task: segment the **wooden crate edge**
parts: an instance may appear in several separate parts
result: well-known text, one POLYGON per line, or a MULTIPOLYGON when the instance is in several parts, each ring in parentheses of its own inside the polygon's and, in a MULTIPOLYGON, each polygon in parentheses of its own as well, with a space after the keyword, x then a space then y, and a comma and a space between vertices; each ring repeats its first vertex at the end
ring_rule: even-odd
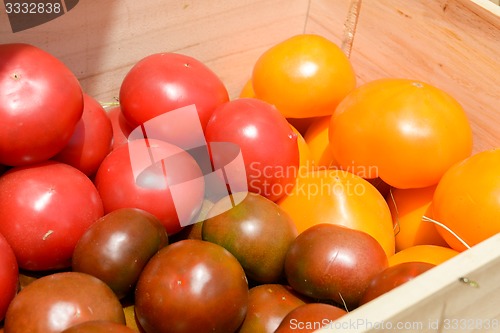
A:
POLYGON ((419 322, 418 332, 446 332, 443 326, 448 326, 449 332, 469 332, 478 331, 480 322, 487 326, 487 320, 494 324, 492 329, 499 329, 500 315, 500 309, 493 309, 495 300, 500 297, 500 255, 498 255, 500 247, 500 233, 466 251, 426 272, 417 278, 362 306, 316 332, 320 333, 349 332, 365 333, 386 332, 391 329, 395 329, 398 324, 405 324, 412 327, 396 330, 400 332, 413 332, 419 322), (453 323, 460 320, 472 320, 477 319, 477 323, 472 323, 462 330, 451 330, 453 323), (465 313, 470 310, 477 318, 466 318, 465 313))

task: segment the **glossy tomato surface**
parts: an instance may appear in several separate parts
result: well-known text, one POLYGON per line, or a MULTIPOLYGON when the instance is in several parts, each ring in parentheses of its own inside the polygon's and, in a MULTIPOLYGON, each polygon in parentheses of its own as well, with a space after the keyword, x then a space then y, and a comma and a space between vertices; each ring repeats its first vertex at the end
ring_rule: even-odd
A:
POLYGON ((460 104, 450 95, 438 88, 423 82, 406 79, 389 78, 371 81, 357 88, 344 98, 332 115, 329 130, 329 139, 334 158, 341 167, 365 178, 379 177, 391 186, 398 188, 418 188, 431 186, 436 184, 448 168, 470 155, 472 151, 472 131, 465 112, 460 104))
POLYGON ((68 143, 53 159, 73 166, 81 171, 90 177, 96 173, 98 168, 105 157, 111 151, 113 138, 113 130, 111 122, 102 106, 91 96, 84 94, 84 108, 82 117, 78 123, 72 136, 68 143))
POLYGON ((306 230, 297 237, 290 247, 285 259, 285 271, 288 282, 292 288, 305 295, 316 299, 333 301, 339 304, 344 304, 350 310, 358 306, 360 300, 373 277, 388 267, 388 259, 383 249, 375 239, 366 233, 334 224, 318 224, 306 230))
POLYGON ((14 298, 7 312, 5 320, 5 333, 29 332, 34 333, 58 333, 72 326, 86 321, 97 320, 111 321, 121 324, 125 324, 125 318, 122 307, 118 299, 109 287, 99 279, 86 274, 75 272, 64 272, 51 274, 38 279, 27 286, 14 298))
POLYGON ((394 254, 395 245, 394 232, 390 211, 384 198, 374 186, 364 179, 351 173, 342 170, 325 168, 307 172, 301 171, 298 175, 295 186, 290 193, 278 201, 279 205, 291 216, 300 233, 312 226, 322 223, 329 223, 341 225, 368 233, 380 243, 388 256, 394 254))
POLYGON ((5 316, 8 307, 10 303, 15 296, 18 290, 19 274, 18 266, 15 255, 11 247, 8 243, 4 236, 0 233, 0 323, 5 316))
POLYGON ((307 299, 303 298, 288 286, 280 284, 261 284, 250 289, 249 294, 248 310, 244 322, 237 332, 240 333, 252 333, 256 332, 265 333, 273 333, 287 314, 294 309, 304 304, 307 299))
POLYGON ((397 287, 413 279, 426 271, 436 266, 433 264, 422 262, 404 262, 402 263, 388 267, 374 277, 373 277, 360 302, 360 304, 364 304, 397 287))
POLYGON ((72 326, 60 333, 132 333, 137 332, 130 328, 125 325, 110 321, 98 320, 93 321, 88 321, 72 326))
POLYGON ((0 45, 0 56, 2 63, 0 70, 0 132, 0 163, 13 166, 30 164, 46 160, 54 156, 68 143, 83 112, 83 95, 79 82, 73 73, 57 58, 41 49, 31 45, 18 43, 20 44, 6 44, 0 45))
POLYGON ((219 105, 229 100, 227 91, 223 83, 212 70, 196 59, 183 54, 169 53, 159 53, 150 55, 142 59, 133 66, 123 80, 120 90, 120 102, 123 114, 133 128, 157 116, 178 108, 194 104, 198 111, 199 119, 204 129, 214 109, 219 105))
MULTIPOLYGON (((222 105, 215 110, 206 128, 206 137, 208 142, 230 142, 236 144, 240 147, 245 165, 248 187, 249 191, 257 193, 275 201, 284 195, 294 185, 299 163, 299 153, 297 141, 297 135, 290 126, 286 119, 272 105, 260 100, 252 98, 241 98, 229 102, 222 105)), ((213 156, 214 160, 221 157, 213 156)))
POLYGON ((121 108, 118 106, 112 108, 106 112, 108 117, 111 121, 113 132, 113 139, 112 150, 123 144, 126 144, 128 140, 128 137, 134 128, 129 124, 127 122, 121 111, 121 108))
POLYGON ((97 189, 88 177, 76 168, 60 162, 48 161, 32 165, 13 168, 0 177, 0 215, 2 219, 0 226, 0 231, 10 243, 15 253, 20 267, 29 270, 47 270, 65 268, 70 266, 72 253, 77 242, 87 228, 103 215, 103 205, 97 189))
POLYGON ((286 252, 298 233, 294 224, 289 215, 275 203, 261 195, 249 192, 241 202, 229 210, 225 210, 231 203, 232 197, 223 198, 209 211, 207 215, 215 214, 203 222, 202 231, 202 236, 204 240, 221 245, 234 255, 242 265, 249 279, 261 283, 275 283, 280 281, 284 274, 284 263, 286 252))
POLYGON ((252 82, 256 97, 264 100, 276 106, 285 117, 304 118, 331 115, 338 103, 356 86, 355 74, 349 60, 339 47, 331 41, 321 36, 313 34, 299 34, 281 42, 275 45, 263 53, 255 63, 252 74, 252 82))
POLYGON ((248 285, 243 269, 235 257, 222 247, 209 242, 198 240, 183 240, 169 245, 161 250, 149 261, 139 279, 135 293, 135 310, 139 322, 146 332, 170 332, 174 333, 211 332, 227 333, 236 331, 244 319, 247 310, 248 294, 248 285))
POLYGON ((467 248, 465 244, 471 247, 500 232, 500 148, 495 148, 477 153, 451 167, 444 175, 438 184, 433 197, 432 208, 432 217, 445 226, 448 230, 440 226, 436 226, 439 232, 450 246, 460 252, 467 248))
POLYGON ((307 303, 300 306, 289 312, 282 321, 277 329, 274 333, 291 333, 295 332, 312 333, 322 328, 333 328, 332 322, 348 313, 347 311, 336 306, 324 303, 307 303))
POLYGON ((182 228, 181 221, 187 222, 196 217, 202 205, 204 196, 204 189, 203 174, 194 158, 186 152, 178 147, 162 141, 139 139, 116 148, 105 158, 98 171, 95 178, 95 183, 103 201, 105 214, 120 208, 138 208, 146 211, 157 217, 166 228, 169 235, 179 232, 182 228), (171 189, 173 185, 177 185, 176 199, 175 204, 171 189), (183 188, 178 186, 184 182, 183 188))
POLYGON ((109 213, 98 220, 90 227, 86 231, 77 243, 72 260, 72 267, 73 271, 83 272, 94 276, 107 283, 120 299, 124 298, 133 289, 139 276, 149 259, 168 243, 168 236, 165 228, 155 216, 143 210, 132 208, 122 208, 109 213))

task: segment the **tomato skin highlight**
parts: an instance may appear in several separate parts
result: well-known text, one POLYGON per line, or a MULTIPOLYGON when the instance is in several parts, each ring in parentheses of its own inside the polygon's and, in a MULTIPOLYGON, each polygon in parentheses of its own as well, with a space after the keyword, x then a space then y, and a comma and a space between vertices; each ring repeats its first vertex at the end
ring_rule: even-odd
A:
POLYGON ((252 86, 256 97, 276 106, 279 111, 287 118, 305 118, 331 115, 340 101, 356 86, 356 77, 350 61, 336 44, 321 36, 312 34, 299 34, 273 46, 261 55, 254 65, 252 76, 252 86))
POLYGON ((284 117, 269 103, 253 98, 239 98, 226 103, 217 108, 210 119, 206 129, 206 138, 208 142, 230 142, 238 145, 241 149, 246 171, 248 190, 261 195, 273 201, 277 200, 293 187, 300 161, 299 150, 297 140, 297 135, 284 117), (279 148, 279 153, 275 150, 279 148))
MULTIPOLYGON (((283 268, 284 260, 288 248, 297 235, 297 231, 294 223, 287 213, 275 203, 261 195, 249 192, 241 202, 223 213, 210 217, 203 221, 202 232, 202 239, 215 243, 224 247, 236 257, 243 267, 248 278, 259 283, 279 283, 284 276, 283 268)), ((217 213, 221 210, 220 206, 227 207, 230 203, 231 197, 225 197, 215 204, 208 213, 208 217, 213 211, 217 213)))
POLYGON ((204 241, 191 239, 178 241, 163 248, 150 260, 142 272, 135 290, 135 310, 140 325, 147 332, 169 332, 173 333, 212 332, 235 332, 244 319, 248 304, 248 285, 243 269, 235 257, 222 247, 216 244, 204 241))
POLYGON ((0 164, 15 166, 31 164, 48 160, 62 150, 69 141, 83 112, 83 93, 79 82, 73 73, 58 59, 52 55, 32 45, 20 44, 6 44, 0 45, 0 56, 2 63, 0 70, 0 132, 0 164))
POLYGON ((298 236, 289 248, 285 260, 285 272, 288 283, 296 291, 314 299, 333 301, 337 304, 344 304, 349 309, 357 308, 360 300, 373 277, 388 267, 388 259, 381 245, 372 237, 366 233, 334 224, 323 223, 310 227, 298 236))
POLYGON ((402 189, 428 187, 436 184, 448 168, 470 155, 472 151, 472 130, 464 110, 456 100, 445 92, 426 83, 412 80, 390 78, 372 81, 360 86, 344 98, 333 113, 329 129, 329 140, 334 158, 342 169, 352 172, 364 178, 374 178, 379 177, 391 186, 402 189))
POLYGON ((8 309, 5 320, 5 332, 59 333, 70 327, 87 321, 100 320, 110 321, 119 324, 125 324, 125 317, 121 303, 109 287, 102 281, 90 275, 82 273, 69 271, 50 274, 37 279, 22 289, 14 299, 8 309))
POLYGON ((151 214, 139 209, 129 208, 122 208, 106 214, 89 227, 77 243, 72 258, 72 270, 89 274, 98 278, 107 284, 120 300, 128 295, 134 287, 142 270, 150 258, 162 248, 168 244, 168 238, 166 230, 159 220, 151 214))
MULTIPOLYGON (((500 232, 500 148, 496 148, 477 153, 451 167, 443 176, 437 186, 433 197, 432 208, 432 218, 448 227, 469 246, 473 246, 500 232)), ((448 231, 436 224, 437 229, 440 234, 452 248, 460 252, 466 249, 466 246, 448 231)))
POLYGON ((146 211, 157 217, 166 228, 169 236, 181 231, 180 217, 187 217, 191 219, 196 217, 203 203, 205 186, 203 181, 192 182, 179 194, 177 207, 174 203, 170 188, 171 184, 176 184, 203 177, 203 173, 194 158, 181 148, 163 141, 151 139, 137 139, 118 147, 109 154, 100 165, 94 181, 103 202, 105 214, 121 208, 138 208, 146 211), (161 161, 157 161, 142 172, 140 178, 135 179, 131 159, 131 151, 141 153, 140 158, 147 158, 148 151, 155 155, 175 156, 166 166, 166 174, 163 173, 161 161))
POLYGON ((125 77, 120 88, 120 103, 124 117, 132 127, 138 126, 155 117, 175 109, 193 104, 196 106, 202 127, 204 129, 214 109, 219 105, 229 100, 228 93, 223 83, 212 70, 196 59, 183 54, 169 53, 158 53, 147 56, 136 63, 130 70, 125 77))
POLYGON ((33 165, 14 167, 0 178, 0 215, 2 219, 0 226, 0 231, 7 239, 15 252, 20 268, 37 271, 60 269, 70 267, 72 253, 77 242, 87 228, 103 215, 103 205, 98 192, 91 180, 79 170, 66 164, 52 161, 47 161, 33 165))

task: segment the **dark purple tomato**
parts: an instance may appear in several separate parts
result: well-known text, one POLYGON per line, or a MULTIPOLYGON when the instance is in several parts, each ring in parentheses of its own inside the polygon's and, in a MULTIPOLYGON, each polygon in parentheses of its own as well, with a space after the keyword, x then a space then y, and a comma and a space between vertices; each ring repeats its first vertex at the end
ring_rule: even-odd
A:
POLYGON ((223 246, 237 258, 243 267, 249 279, 259 283, 278 283, 284 276, 284 260, 289 247, 298 234, 296 227, 289 215, 274 202, 261 195, 249 192, 240 203, 226 211, 227 207, 231 207, 232 197, 226 197, 217 202, 208 213, 209 218, 203 222, 202 233, 203 239, 223 246))
POLYGON ((423 262, 404 262, 387 268, 375 276, 373 277, 360 302, 360 304, 364 304, 397 287, 413 279, 417 276, 434 267, 434 264, 423 262))
POLYGON ((137 332, 123 324, 119 324, 114 322, 101 320, 99 321, 89 321, 78 324, 70 327, 60 333, 133 333, 137 332))
POLYGON ((158 252, 148 263, 144 269, 138 281, 135 293, 135 310, 140 325, 146 332, 191 333, 218 332, 223 333, 234 332, 241 324, 247 311, 248 293, 248 286, 244 270, 232 254, 219 245, 200 240, 186 239, 169 245, 158 252))
POLYGON ((292 333, 296 332, 307 333, 312 333, 324 327, 332 327, 332 322, 345 315, 347 311, 336 306, 323 303, 307 303, 296 308, 287 314, 274 333, 292 333))
POLYGON ((274 333, 277 328, 288 313, 299 306, 305 304, 305 299, 293 291, 290 287, 279 284, 261 284, 250 289, 249 293, 248 310, 244 322, 237 332, 240 333, 274 333))
POLYGON ((77 244, 73 254, 72 267, 74 271, 86 273, 94 276, 107 283, 120 299, 124 297, 133 289, 142 270, 150 258, 162 248, 168 244, 168 237, 165 228, 155 216, 143 210, 131 208, 122 208, 109 213, 98 220, 86 231, 77 244))
POLYGON ((358 306, 360 300, 373 277, 388 266, 388 259, 381 245, 371 236, 364 232, 333 224, 318 224, 303 231, 295 240, 290 247, 285 259, 285 272, 289 285, 299 292, 316 299, 334 301, 345 306, 350 310, 358 306))
POLYGON ((95 320, 105 320, 125 325, 125 317, 121 303, 111 289, 102 281, 90 275, 77 272, 62 272, 44 276, 32 282, 18 293, 9 306, 5 320, 5 333, 29 332, 34 333, 58 333, 72 326, 83 322, 95 320))

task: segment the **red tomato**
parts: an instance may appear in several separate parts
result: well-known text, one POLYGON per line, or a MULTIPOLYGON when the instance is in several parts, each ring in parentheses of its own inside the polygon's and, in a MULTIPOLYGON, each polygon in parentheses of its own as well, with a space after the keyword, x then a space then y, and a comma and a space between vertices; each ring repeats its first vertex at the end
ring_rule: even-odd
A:
POLYGON ((99 194, 90 179, 77 169, 66 164, 52 161, 47 161, 38 164, 12 168, 0 178, 0 215, 2 219, 0 226, 0 231, 12 246, 20 267, 29 270, 48 270, 70 267, 72 254, 77 242, 87 228, 103 215, 103 207, 99 194))
POLYGON ((83 100, 82 91, 78 81, 72 72, 60 61, 52 55, 36 47, 26 44, 2 44, 0 50, 0 118, 0 163, 13 166, 34 163, 46 160, 54 156, 68 143, 83 112, 83 100))
POLYGON ((0 233, 0 322, 4 319, 8 306, 16 294, 18 288, 19 274, 18 267, 15 255, 11 247, 3 235, 0 233))
POLYGON ((105 158, 96 174, 95 183, 103 201, 105 214, 120 208, 137 208, 142 209, 156 216, 166 228, 169 235, 174 234, 181 230, 185 222, 191 220, 197 216, 204 199, 204 189, 203 174, 194 158, 186 152, 178 147, 163 141, 151 139, 137 139, 115 149, 105 158), (134 169, 138 162, 146 168, 135 177, 134 169), (182 188, 178 186, 174 201, 171 189, 173 185, 178 185, 183 183, 182 188), (160 157, 157 163, 153 163, 149 160, 150 156, 160 157), (161 159, 169 156, 175 156, 171 159, 161 159), (187 181, 198 179, 190 182, 187 181))
POLYGON ((128 73, 122 83, 119 96, 123 114, 129 123, 134 127, 166 112, 185 106, 196 104, 201 123, 204 129, 214 109, 219 105, 229 100, 228 93, 223 83, 213 71, 196 59, 186 55, 171 53, 159 53, 147 56, 138 62, 128 73))
POLYGON ((274 106, 258 99, 250 98, 242 98, 225 103, 215 110, 206 128, 206 137, 208 142, 231 142, 237 144, 241 149, 245 165, 248 185, 249 190, 275 201, 282 197, 289 190, 294 186, 299 162, 299 153, 296 134, 287 121, 274 106))
POLYGON ((133 129, 127 122, 122 112, 120 107, 115 107, 106 112, 111 122, 113 130, 113 142, 112 149, 114 150, 119 146, 128 142, 128 137, 133 129))
POLYGON ((94 98, 84 93, 84 109, 82 117, 77 126, 69 142, 62 151, 55 156, 54 160, 66 163, 73 166, 89 176, 93 176, 106 155, 111 151, 113 135, 113 131, 110 119, 108 118, 104 109, 94 98))

